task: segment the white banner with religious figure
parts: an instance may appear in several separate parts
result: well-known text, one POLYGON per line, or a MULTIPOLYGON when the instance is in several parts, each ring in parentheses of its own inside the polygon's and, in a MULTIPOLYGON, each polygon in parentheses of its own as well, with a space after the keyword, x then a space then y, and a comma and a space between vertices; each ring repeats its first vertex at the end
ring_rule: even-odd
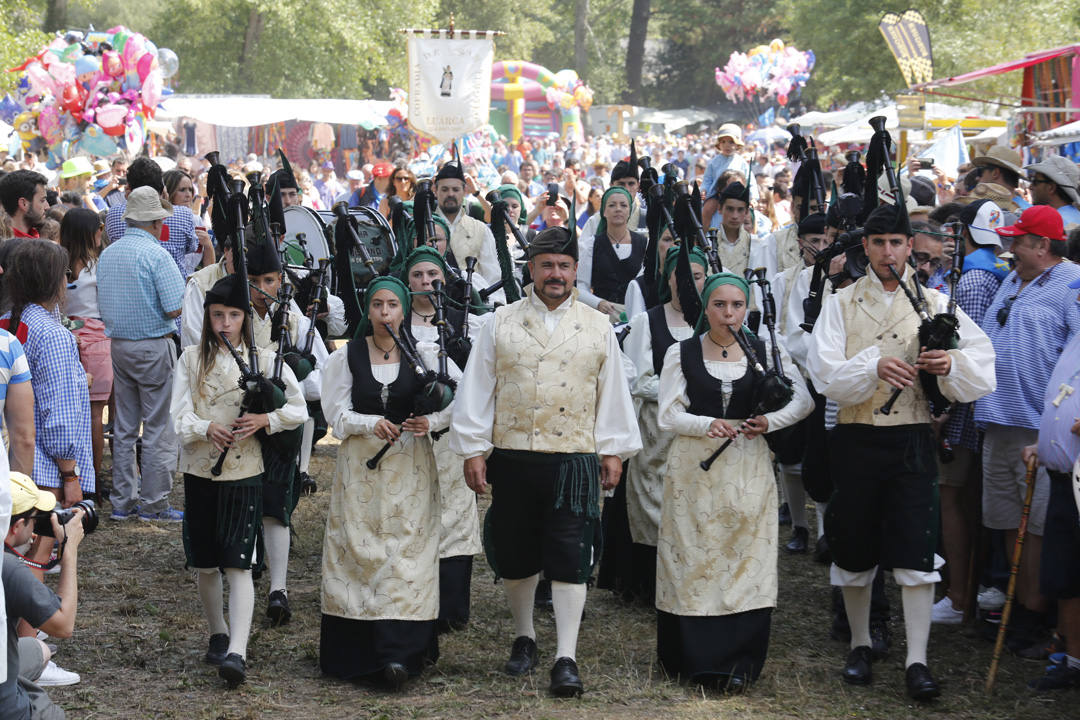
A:
POLYGON ((494 32, 480 31, 456 31, 452 39, 445 30, 409 31, 408 44, 409 71, 408 122, 413 129, 445 143, 478 129, 489 122, 494 32))

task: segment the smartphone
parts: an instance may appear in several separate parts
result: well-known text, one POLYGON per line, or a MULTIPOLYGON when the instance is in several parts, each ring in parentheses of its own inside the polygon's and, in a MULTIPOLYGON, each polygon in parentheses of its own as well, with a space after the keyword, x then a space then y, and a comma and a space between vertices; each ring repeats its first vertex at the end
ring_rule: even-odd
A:
POLYGON ((919 165, 920 169, 929 170, 934 167, 934 158, 924 158, 919 160, 919 165))
POLYGON ((555 183, 548 183, 547 190, 548 195, 546 205, 553 206, 557 205, 559 196, 559 185, 555 183))

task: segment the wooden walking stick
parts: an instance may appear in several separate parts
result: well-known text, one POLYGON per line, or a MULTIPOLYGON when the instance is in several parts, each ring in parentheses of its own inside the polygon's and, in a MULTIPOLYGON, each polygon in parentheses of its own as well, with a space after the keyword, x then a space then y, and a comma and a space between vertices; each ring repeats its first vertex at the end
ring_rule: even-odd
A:
POLYGON ((1013 603, 1018 573, 1032 500, 1037 466, 1037 457, 1033 457, 1028 460, 1025 480, 1026 484, 1026 494, 1014 549, 1005 605, 1003 609, 991 663, 985 687, 987 693, 992 692, 995 678, 998 667, 1013 603))

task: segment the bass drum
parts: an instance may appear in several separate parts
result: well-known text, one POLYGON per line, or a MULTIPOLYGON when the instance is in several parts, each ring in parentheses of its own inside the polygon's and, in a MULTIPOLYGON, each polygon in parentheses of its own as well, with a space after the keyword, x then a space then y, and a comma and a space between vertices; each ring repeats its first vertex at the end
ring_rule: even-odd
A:
MULTIPOLYGON (((397 247, 392 230, 387 220, 378 212, 372 208, 364 207, 350 207, 348 211, 350 224, 356 232, 357 239, 372 261, 375 271, 374 275, 363 259, 363 252, 353 244, 348 250, 349 264, 352 272, 354 287, 358 290, 365 289, 375 275, 383 275, 387 273, 397 251, 397 247)), ((330 216, 334 225, 335 249, 345 242, 349 236, 346 228, 337 228, 341 221, 331 211, 330 216)), ((340 289, 341 281, 335 274, 335 287, 340 289)))
POLYGON ((290 264, 305 265, 304 247, 311 258, 315 267, 320 259, 332 259, 328 230, 328 224, 317 211, 303 206, 291 206, 284 209, 286 230, 284 236, 287 257, 290 264))

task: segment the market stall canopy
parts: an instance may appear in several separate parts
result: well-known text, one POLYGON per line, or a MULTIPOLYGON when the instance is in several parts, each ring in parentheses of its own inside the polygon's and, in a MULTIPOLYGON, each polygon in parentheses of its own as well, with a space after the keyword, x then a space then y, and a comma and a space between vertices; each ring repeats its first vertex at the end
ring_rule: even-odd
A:
POLYGON ((711 123, 716 121, 717 115, 710 111, 694 108, 690 108, 671 110, 658 110, 643 108, 639 112, 629 117, 628 122, 640 125, 662 125, 665 132, 674 132, 688 126, 705 122, 711 123))
MULTIPOLYGON (((895 103, 867 113, 859 119, 844 127, 817 135, 816 141, 826 146, 855 143, 857 144, 868 143, 874 132, 868 122, 871 117, 881 115, 886 117, 886 129, 893 131, 899 128, 898 114, 895 103)), ((926 120, 943 119, 955 119, 959 120, 976 114, 968 108, 937 103, 926 102, 926 120)))
POLYGON ((859 102, 845 109, 827 112, 817 111, 808 112, 793 118, 788 122, 798 124, 804 128, 836 128, 843 127, 857 121, 868 113, 872 107, 870 103, 859 102))
POLYGON ((787 143, 792 138, 791 133, 784 129, 776 126, 771 126, 753 131, 746 136, 746 142, 759 143, 767 146, 775 142, 780 142, 787 143))
POLYGON ((1076 121, 1044 132, 1034 134, 1035 141, 1033 145, 1040 146, 1057 146, 1080 141, 1080 121, 1076 121))
POLYGON ((188 95, 176 94, 165 99, 157 116, 160 119, 190 118, 218 126, 237 127, 251 127, 289 121, 323 122, 332 124, 357 125, 369 130, 387 125, 386 115, 394 105, 388 101, 336 99, 283 99, 264 96, 222 95, 188 95))
POLYGON ((1022 69, 1061 57, 1080 54, 1080 45, 1068 45, 1057 48, 1031 53, 1019 59, 1005 62, 959 75, 935 80, 916 86, 912 89, 921 90, 958 85, 982 78, 1022 69))

